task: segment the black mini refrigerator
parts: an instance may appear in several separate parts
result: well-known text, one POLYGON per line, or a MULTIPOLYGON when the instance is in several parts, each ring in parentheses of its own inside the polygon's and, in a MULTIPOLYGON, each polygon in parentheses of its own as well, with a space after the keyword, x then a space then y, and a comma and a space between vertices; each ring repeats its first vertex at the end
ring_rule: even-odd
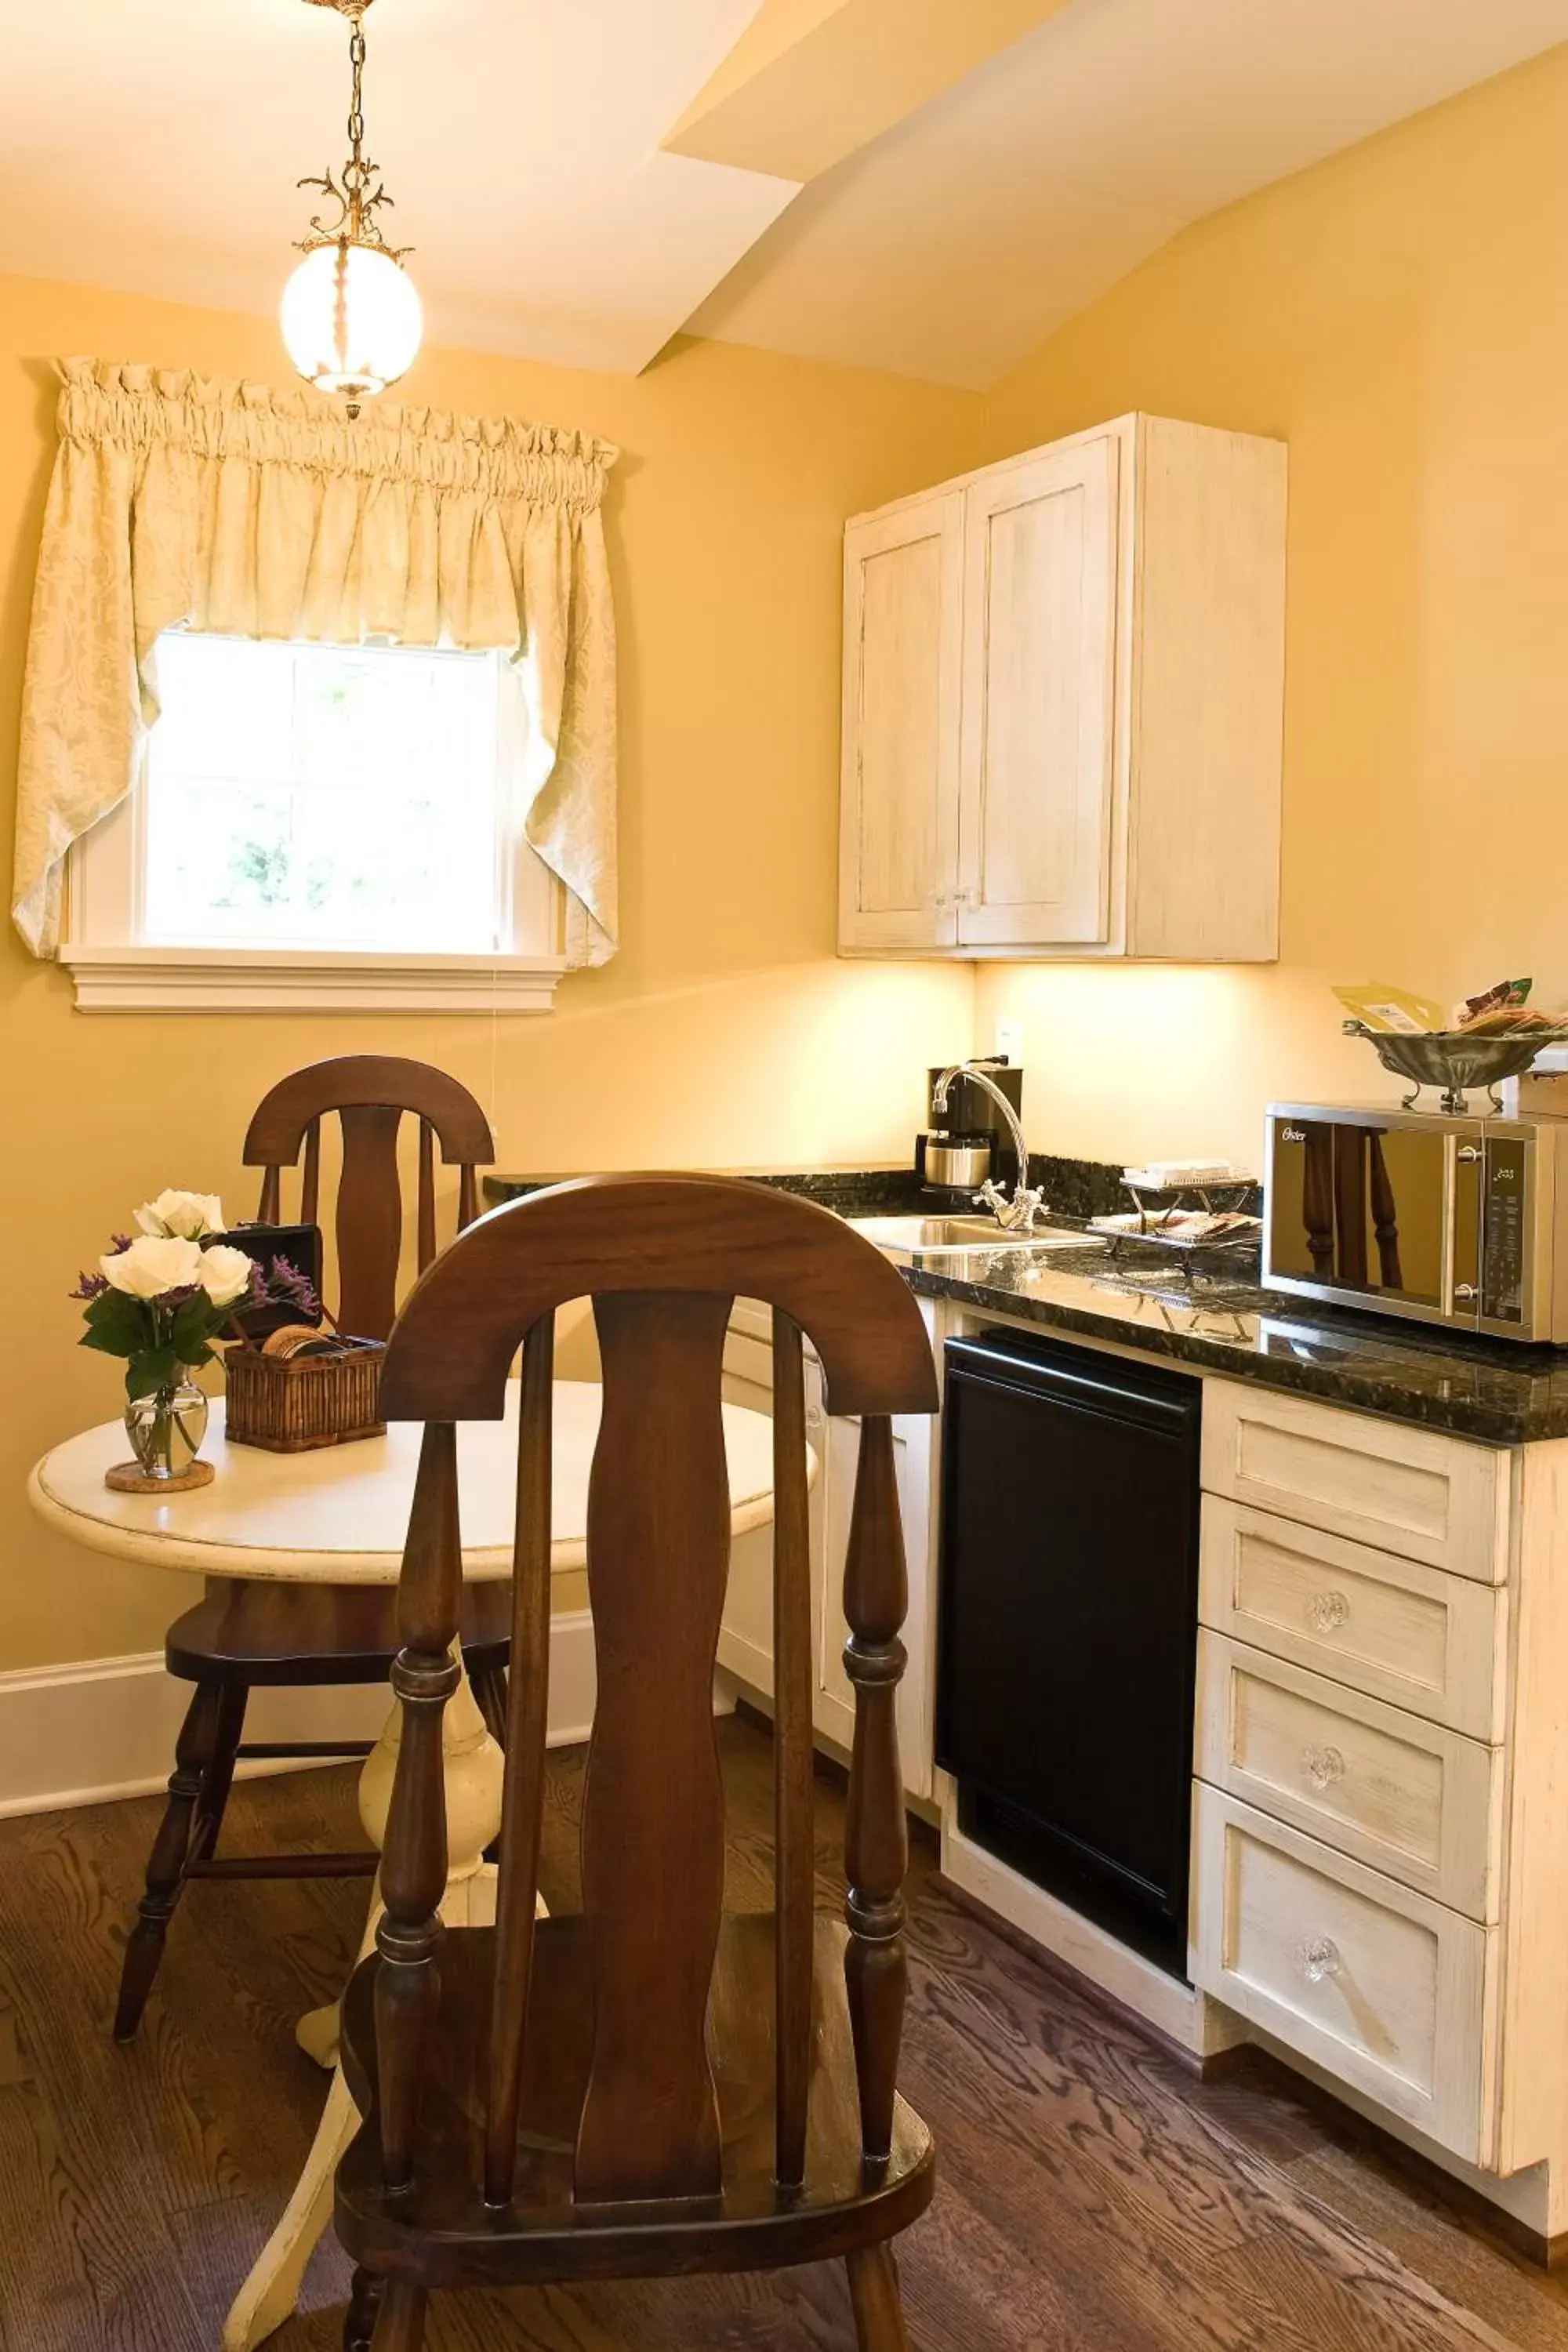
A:
POLYGON ((946 1346, 937 1705, 937 1760, 957 1780, 960 1828, 975 1843, 1174 1976, 1185 1977, 1197 1593, 1201 1381, 1182 1374, 1000 1328, 946 1346))

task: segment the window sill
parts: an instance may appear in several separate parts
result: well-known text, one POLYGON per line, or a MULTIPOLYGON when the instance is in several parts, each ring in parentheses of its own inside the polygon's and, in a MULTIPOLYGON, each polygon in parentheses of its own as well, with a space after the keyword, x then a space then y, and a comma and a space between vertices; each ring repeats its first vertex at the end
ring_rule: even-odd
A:
POLYGON ((77 1009, 83 1011, 354 1011, 392 1013, 548 1013, 566 965, 563 956, 419 954, 297 950, 115 947, 67 943, 59 960, 72 972, 77 1009))

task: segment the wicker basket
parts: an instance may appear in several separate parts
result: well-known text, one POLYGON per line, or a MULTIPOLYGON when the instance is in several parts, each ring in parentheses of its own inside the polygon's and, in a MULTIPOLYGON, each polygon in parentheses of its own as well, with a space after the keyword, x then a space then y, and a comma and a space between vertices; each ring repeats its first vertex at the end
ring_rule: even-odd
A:
POLYGON ((311 1450, 384 1434, 385 1423, 378 1418, 379 1380, 386 1346, 381 1340, 353 1339, 345 1352, 330 1356, 275 1357, 252 1347, 232 1347, 226 1355, 227 1441, 280 1453, 311 1450))

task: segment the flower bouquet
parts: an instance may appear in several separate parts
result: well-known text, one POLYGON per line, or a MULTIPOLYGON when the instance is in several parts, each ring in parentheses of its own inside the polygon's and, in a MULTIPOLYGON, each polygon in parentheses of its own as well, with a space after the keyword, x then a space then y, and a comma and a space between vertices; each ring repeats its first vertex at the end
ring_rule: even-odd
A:
POLYGON ((265 1272, 247 1252, 212 1238, 226 1231, 218 1197, 169 1189, 136 1211, 137 1235, 116 1235, 95 1272, 83 1272, 71 1296, 84 1302, 82 1346, 126 1360, 126 1426, 135 1459, 106 1473, 108 1484, 121 1490, 143 1492, 207 1484, 213 1466, 197 1459, 207 1422, 207 1400, 191 1375, 216 1358, 212 1344, 239 1307, 288 1300, 307 1313, 316 1310, 309 1283, 280 1257, 265 1272))

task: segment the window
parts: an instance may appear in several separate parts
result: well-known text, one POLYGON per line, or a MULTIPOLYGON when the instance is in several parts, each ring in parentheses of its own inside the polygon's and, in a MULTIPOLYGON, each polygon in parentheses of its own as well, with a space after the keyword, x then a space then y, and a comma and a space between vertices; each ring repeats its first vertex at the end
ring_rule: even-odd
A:
POLYGON ((357 1004, 466 1010, 547 1003, 561 968, 557 890, 517 823, 528 750, 524 676, 500 655, 395 647, 266 644, 170 632, 158 645, 161 716, 132 795, 74 854, 68 947, 80 1004, 357 1004))

